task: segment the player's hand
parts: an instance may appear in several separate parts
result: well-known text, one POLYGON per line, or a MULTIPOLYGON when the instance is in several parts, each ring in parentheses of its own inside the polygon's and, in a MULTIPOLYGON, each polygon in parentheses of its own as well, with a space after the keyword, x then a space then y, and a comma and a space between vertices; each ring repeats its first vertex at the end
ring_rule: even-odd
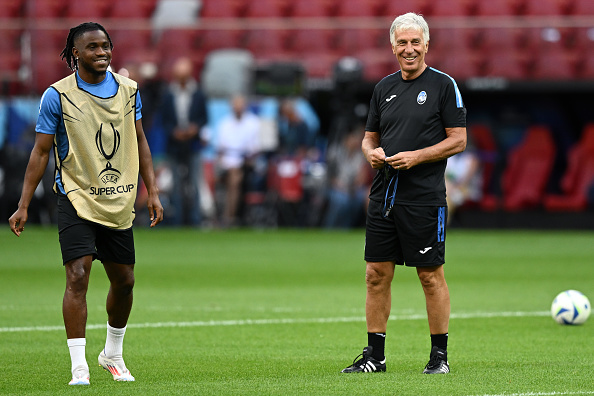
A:
POLYGON ((158 195, 149 195, 147 202, 148 209, 151 222, 150 227, 153 227, 160 223, 163 219, 163 208, 158 195))
POLYGON ((379 147, 369 151, 366 156, 368 162, 369 162, 373 169, 380 169, 384 167, 385 166, 386 156, 384 151, 383 148, 379 147))
POLYGON ((9 224, 12 232, 18 237, 24 230, 25 225, 28 219, 28 214, 26 209, 18 209, 9 219, 9 224))
POLYGON ((418 161, 418 157, 415 151, 407 151, 403 152, 400 152, 392 156, 386 158, 386 163, 395 169, 400 170, 406 170, 411 168, 416 165, 417 165, 418 161))

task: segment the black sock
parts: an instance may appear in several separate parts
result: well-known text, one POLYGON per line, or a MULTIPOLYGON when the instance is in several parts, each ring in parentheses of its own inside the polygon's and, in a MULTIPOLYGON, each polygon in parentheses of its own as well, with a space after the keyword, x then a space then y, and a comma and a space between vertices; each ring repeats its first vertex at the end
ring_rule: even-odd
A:
POLYGON ((384 360, 385 342, 386 333, 368 333, 368 345, 373 346, 372 357, 375 359, 380 361, 384 360))
POLYGON ((431 344, 432 348, 435 346, 446 351, 447 351, 448 333, 444 333, 446 334, 431 334, 431 344))

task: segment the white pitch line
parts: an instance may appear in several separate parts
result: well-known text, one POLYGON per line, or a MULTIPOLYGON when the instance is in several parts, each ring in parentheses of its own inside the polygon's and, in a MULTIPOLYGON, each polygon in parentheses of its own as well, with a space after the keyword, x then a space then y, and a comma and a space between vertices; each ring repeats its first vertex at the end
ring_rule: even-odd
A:
MULTIPOLYGON (((137 323, 132 323, 128 324, 128 328, 162 328, 187 327, 239 326, 256 325, 294 324, 315 323, 364 322, 365 316, 357 316, 355 317, 304 318, 264 319, 254 319, 207 321, 173 322, 137 323)), ((451 314, 450 319, 456 319, 493 318, 506 317, 538 317, 551 315, 548 311, 538 311, 536 312, 495 312, 455 313, 451 314)), ((32 326, 28 327, 0 327, 0 333, 27 332, 38 332, 61 331, 65 330, 63 326, 32 326)), ((410 315, 391 315, 389 320, 417 320, 426 319, 426 314, 414 314, 410 315)), ((106 324, 87 324, 86 330, 105 329, 106 324)))

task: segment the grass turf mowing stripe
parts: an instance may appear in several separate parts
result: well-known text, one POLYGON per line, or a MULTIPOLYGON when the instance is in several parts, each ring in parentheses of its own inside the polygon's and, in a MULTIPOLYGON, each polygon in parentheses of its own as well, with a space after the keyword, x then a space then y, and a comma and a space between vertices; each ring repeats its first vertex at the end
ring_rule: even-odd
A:
POLYGON ((588 391, 566 392, 558 392, 552 391, 554 392, 539 392, 517 393, 513 393, 509 394, 505 393, 501 394, 495 394, 473 395, 474 396, 546 396, 569 395, 589 395, 594 394, 594 391, 588 391))
MULTIPOLYGON (((251 319, 208 321, 172 322, 140 323, 132 323, 128 324, 127 328, 152 328, 195 327, 232 326, 257 325, 284 324, 315 323, 365 322, 365 317, 331 317, 329 318, 307 318, 297 319, 293 318, 277 319, 251 319)), ((549 311, 538 311, 534 312, 482 312, 470 313, 452 314, 449 319, 499 318, 497 317, 539 317, 551 315, 549 311)), ((6 327, 0 328, 0 333, 17 332, 36 332, 59 331, 65 328, 62 326, 31 326, 29 327, 6 327)), ((415 314, 411 315, 391 315, 389 320, 417 320, 426 319, 426 314, 415 314)), ((87 330, 104 329, 106 324, 92 324, 86 326, 87 330)))

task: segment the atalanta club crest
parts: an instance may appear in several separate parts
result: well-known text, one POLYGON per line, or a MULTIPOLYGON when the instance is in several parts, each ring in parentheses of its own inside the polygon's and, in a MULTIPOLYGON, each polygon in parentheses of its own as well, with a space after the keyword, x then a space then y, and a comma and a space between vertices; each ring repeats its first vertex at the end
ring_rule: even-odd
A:
POLYGON ((121 139, 120 134, 110 122, 110 124, 113 134, 108 132, 106 137, 103 136, 103 123, 100 127, 96 134, 96 145, 99 151, 107 161, 105 169, 102 170, 98 176, 104 184, 111 183, 109 182, 116 184, 122 172, 112 167, 110 161, 116 153, 119 148, 121 139), (107 152, 106 147, 112 147, 109 153, 107 152), (107 141, 111 139, 111 142, 107 141))
POLYGON ((417 103, 420 105, 424 104, 426 102, 427 98, 427 93, 424 91, 422 91, 418 94, 417 99, 417 103))

